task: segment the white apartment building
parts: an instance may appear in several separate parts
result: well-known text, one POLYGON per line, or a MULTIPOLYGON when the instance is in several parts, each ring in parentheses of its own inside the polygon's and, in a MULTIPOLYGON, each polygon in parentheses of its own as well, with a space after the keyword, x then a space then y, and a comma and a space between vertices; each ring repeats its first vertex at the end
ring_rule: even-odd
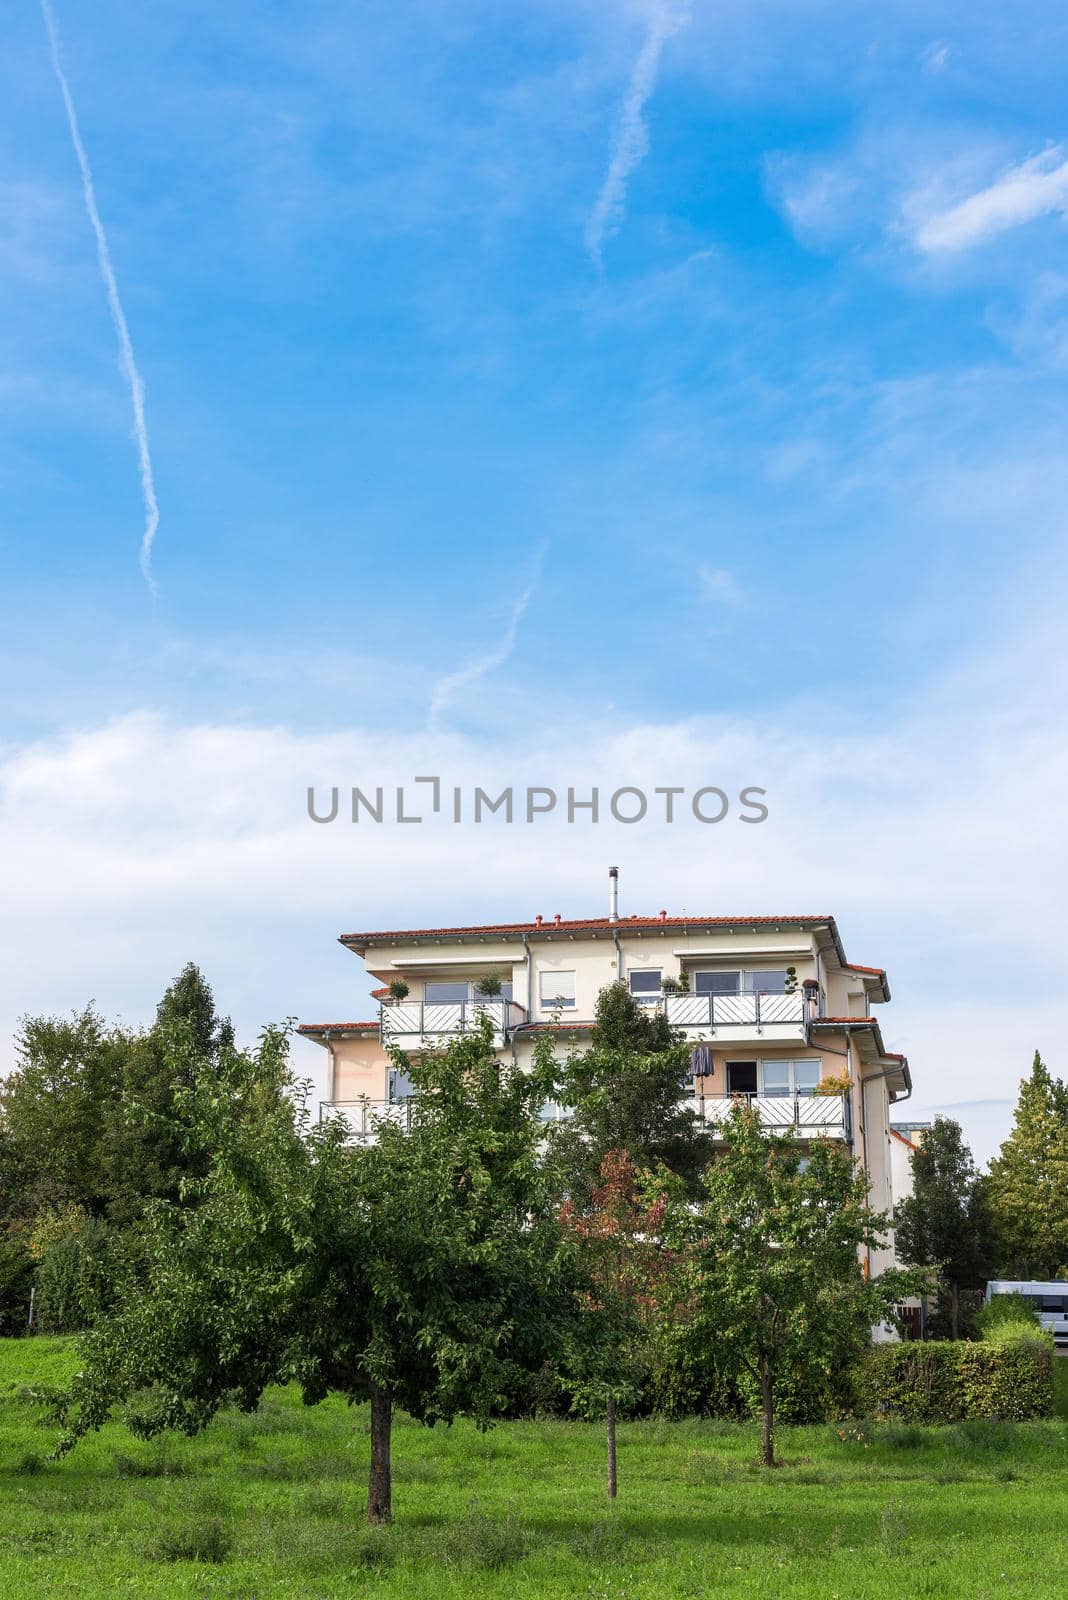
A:
MULTIPOLYGON (((611 982, 622 981, 642 1004, 658 1008, 693 1048, 685 1100, 712 1130, 739 1095, 755 1104, 766 1127, 792 1130, 800 1140, 827 1137, 845 1142, 867 1174, 874 1209, 890 1210, 894 1197, 891 1107, 911 1095, 911 1078, 906 1057, 886 1049, 875 1010, 891 999, 885 971, 848 961, 835 919, 829 915, 695 916, 617 914, 616 869, 612 869, 610 914, 603 918, 542 917, 519 923, 347 933, 339 937, 378 982, 379 1015, 371 1020, 303 1024, 299 1031, 328 1052, 327 1093, 321 1112, 346 1116, 355 1138, 371 1138, 381 1118, 403 1119, 412 1087, 388 1058, 390 1044, 409 1054, 442 1046, 489 1014, 500 1060, 528 1063, 537 1032, 552 1031, 562 1056, 590 1033, 598 993, 611 982), (487 978, 500 992, 487 998, 478 985, 487 978), (399 999, 389 992, 398 983, 408 990, 399 999)), ((871 1270, 878 1273, 893 1260, 890 1248, 873 1254, 871 1270)))

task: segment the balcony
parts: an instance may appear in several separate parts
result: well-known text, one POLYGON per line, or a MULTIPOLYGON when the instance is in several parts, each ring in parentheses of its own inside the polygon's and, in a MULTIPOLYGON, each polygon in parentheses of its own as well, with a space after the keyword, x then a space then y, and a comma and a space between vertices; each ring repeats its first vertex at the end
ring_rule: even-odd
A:
POLYGON ((319 1109, 320 1124, 336 1117, 346 1125, 350 1142, 363 1145, 375 1143, 380 1125, 390 1123, 399 1126, 406 1132, 410 1126, 412 1097, 394 1101, 364 1099, 320 1102, 319 1109))
POLYGON ((790 1133, 799 1139, 825 1138, 848 1141, 852 1138, 850 1106, 847 1096, 834 1094, 820 1095, 793 1094, 779 1096, 767 1095, 695 1096, 685 1100, 683 1104, 710 1128, 723 1123, 738 1102, 746 1103, 759 1114, 762 1131, 770 1133, 790 1133))
POLYGON ((726 1042, 742 1041, 759 1037, 769 1041, 789 1042, 805 1038, 806 1031, 805 1002, 801 990, 791 993, 665 994, 659 1002, 670 1024, 691 1040, 716 1039, 726 1042))
POLYGON ((514 1029, 526 1021, 526 1009, 511 1000, 478 997, 474 999, 450 1003, 428 1003, 421 1001, 405 1001, 382 1007, 380 1013, 380 1036, 384 1046, 394 1045, 406 1051, 445 1046, 452 1038, 476 1030, 483 1016, 489 1016, 492 1025, 494 1046, 499 1048, 503 1046, 514 1029))
MULTIPOLYGON (((682 1103, 713 1133, 739 1101, 747 1103, 759 1114, 762 1130, 771 1133, 791 1133, 800 1140, 823 1138, 850 1141, 852 1136, 848 1097, 838 1095, 801 1095, 765 1096, 732 1095, 685 1097, 682 1103)), ((387 1122, 408 1131, 415 1096, 409 1096, 395 1101, 362 1099, 319 1103, 320 1123, 337 1116, 347 1125, 350 1142, 363 1145, 374 1143, 380 1126, 387 1122)), ((542 1108, 542 1121, 546 1123, 569 1121, 572 1114, 570 1109, 553 1102, 542 1108)))

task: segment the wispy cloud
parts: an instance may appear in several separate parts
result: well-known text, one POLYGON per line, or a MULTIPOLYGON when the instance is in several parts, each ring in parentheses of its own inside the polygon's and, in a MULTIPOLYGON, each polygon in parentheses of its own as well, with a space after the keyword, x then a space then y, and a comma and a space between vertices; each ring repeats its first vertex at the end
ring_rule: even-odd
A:
POLYGON ((93 176, 80 133, 71 91, 61 63, 58 24, 48 0, 40 0, 42 15, 48 32, 52 65, 63 99, 72 142, 80 171, 85 207, 95 236, 100 269, 119 346, 121 368, 129 385, 145 515, 145 526, 140 549, 141 573, 154 597, 158 592, 151 568, 152 551, 159 520, 159 514, 144 409, 144 385, 137 365, 112 263, 108 241, 97 206, 93 176))
POLYGON ((615 146, 600 190, 587 222, 585 233, 586 248, 599 270, 603 266, 603 243, 622 226, 627 186, 631 174, 647 153, 649 145, 648 132, 643 114, 645 106, 655 86, 661 56, 666 40, 688 22, 690 14, 688 5, 672 5, 655 0, 645 38, 635 62, 623 101, 615 146))
POLYGON ((1040 154, 1003 172, 995 182, 960 202, 927 218, 916 230, 913 238, 918 249, 928 254, 943 254, 967 249, 997 235, 1047 214, 1068 211, 1068 159, 1064 159, 1064 147, 1053 146, 1040 154))
POLYGON ((744 591, 733 574, 728 569, 715 567, 705 562, 699 569, 701 597, 705 602, 734 610, 739 608, 744 602, 744 591))
POLYGON ((539 581, 545 551, 544 547, 538 555, 533 576, 516 601, 508 623, 497 647, 460 669, 437 680, 433 687, 429 711, 429 724, 432 729, 436 727, 444 710, 455 702, 459 694, 483 677, 505 664, 511 655, 517 641, 519 628, 539 581))

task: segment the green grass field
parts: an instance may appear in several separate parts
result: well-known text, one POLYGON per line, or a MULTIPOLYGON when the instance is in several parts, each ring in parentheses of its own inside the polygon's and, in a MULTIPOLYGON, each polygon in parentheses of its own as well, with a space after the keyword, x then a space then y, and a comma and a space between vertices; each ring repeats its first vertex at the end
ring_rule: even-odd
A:
POLYGON ((657 1596, 817 1597, 822 1600, 1068 1596, 1068 1360, 1058 1363, 1062 1416, 1050 1424, 973 1424, 939 1429, 896 1426, 782 1429, 778 1446, 787 1464, 770 1474, 755 1467, 755 1429, 707 1422, 629 1424, 620 1428, 620 1499, 610 1511, 604 1499, 600 1429, 559 1422, 505 1424, 484 1435, 466 1424, 428 1430, 399 1419, 394 1438, 396 1524, 386 1531, 363 1527, 368 1446, 365 1413, 332 1401, 308 1411, 294 1392, 275 1391, 255 1415, 228 1414, 203 1436, 141 1443, 115 1425, 57 1464, 47 1460, 57 1435, 26 1392, 37 1383, 63 1383, 74 1368, 74 1346, 65 1340, 0 1341, 0 1594, 7 1596, 179 1596, 263 1600, 278 1596, 484 1597, 531 1596, 626 1600, 657 1596))

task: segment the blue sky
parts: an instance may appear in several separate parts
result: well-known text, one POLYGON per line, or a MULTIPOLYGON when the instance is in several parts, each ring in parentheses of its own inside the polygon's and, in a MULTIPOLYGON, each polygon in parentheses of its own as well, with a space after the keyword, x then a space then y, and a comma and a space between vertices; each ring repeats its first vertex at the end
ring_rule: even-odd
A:
POLYGON ((33 5, 11 18, 0 73, 0 521, 3 827, 15 874, 4 1033, 20 1011, 82 1002, 145 1016, 176 961, 200 955, 247 1028, 268 1014, 358 1010, 363 984, 330 943, 342 926, 600 909, 604 865, 621 853, 634 909, 837 910, 851 952, 897 973, 894 1021, 913 1058, 918 1108, 957 1104, 978 1145, 991 1146, 1035 1043, 1057 1060, 1062 961, 1053 907, 1064 886, 1064 660, 1068 149, 1062 93, 1068 30, 1061 8, 937 5, 564 3, 152 6, 69 0, 56 8, 62 51, 140 374, 160 516, 151 601, 136 559, 144 525, 130 407, 43 19, 33 5), (657 762, 769 785, 773 817, 759 837, 502 840, 495 854, 431 839, 307 841, 299 816, 304 784, 412 768, 432 757, 466 772, 624 774, 657 762), (65 922, 64 961, 45 960, 65 922))

